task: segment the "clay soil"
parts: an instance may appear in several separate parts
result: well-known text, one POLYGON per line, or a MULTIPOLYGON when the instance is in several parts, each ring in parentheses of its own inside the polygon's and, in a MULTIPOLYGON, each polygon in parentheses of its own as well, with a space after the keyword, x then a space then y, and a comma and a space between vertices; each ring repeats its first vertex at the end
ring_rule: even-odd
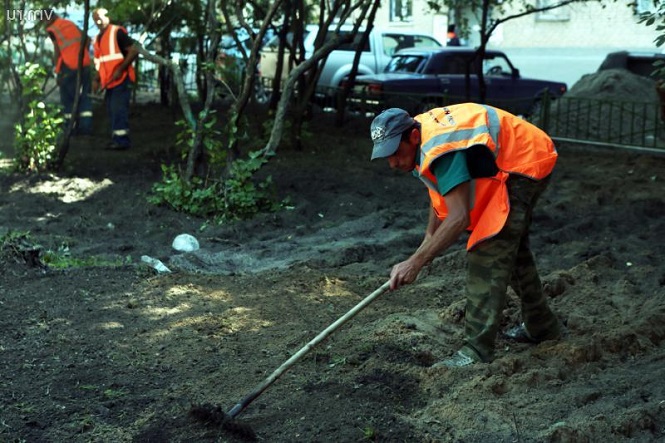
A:
MULTIPOLYGON (((368 119, 357 118, 336 129, 331 116, 315 114, 302 150, 281 148, 264 173, 271 174, 279 197, 291 199, 287 208, 248 221, 219 225, 146 203, 152 186, 160 177, 160 162, 175 158, 173 112, 154 105, 136 105, 131 118, 135 144, 129 152, 104 152, 104 127, 92 138, 74 139, 62 174, 18 176, 5 169, 0 178, 0 234, 30 233, 22 251, 4 247, 0 282, 0 442, 240 442, 249 436, 193 416, 193 404, 228 411, 304 345, 385 282, 392 265, 408 257, 421 241, 428 215, 425 187, 410 176, 391 171, 385 162, 369 162, 368 119), (202 249, 194 253, 179 253, 170 248, 174 238, 183 232, 196 236, 202 249), (47 254, 67 257, 73 266, 63 269, 39 266, 47 254), (161 275, 140 261, 143 254, 162 260, 173 272, 161 275)), ((559 144, 560 162, 535 215, 531 239, 550 303, 567 327, 567 338, 537 345, 517 344, 498 337, 496 360, 464 369, 431 368, 432 364, 457 350, 463 339, 465 237, 433 263, 414 284, 380 297, 307 354, 244 410, 239 423, 264 442, 653 442, 665 440, 665 263, 663 259, 665 158, 601 148, 559 144)), ((519 304, 511 291, 502 328, 519 324, 519 304)), ((2 147, 6 158, 9 152, 7 136, 2 147)))

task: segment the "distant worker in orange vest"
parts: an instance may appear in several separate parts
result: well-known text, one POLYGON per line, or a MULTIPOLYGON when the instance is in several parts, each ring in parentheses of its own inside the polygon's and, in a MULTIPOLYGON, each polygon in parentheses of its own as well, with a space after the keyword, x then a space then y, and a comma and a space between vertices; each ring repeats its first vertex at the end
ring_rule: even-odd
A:
POLYGON ((494 357, 494 347, 507 299, 507 285, 511 286, 521 301, 522 322, 505 333, 506 338, 522 342, 537 342, 560 338, 563 328, 548 306, 529 244, 529 229, 535 204, 545 189, 557 159, 557 152, 551 139, 537 127, 505 111, 489 106, 472 103, 464 103, 430 110, 413 118, 404 110, 396 108, 386 110, 373 119, 370 133, 374 144, 371 159, 386 158, 391 168, 413 173, 427 185, 431 202, 428 225, 422 243, 410 257, 392 268, 390 276, 390 286, 393 290, 415 281, 422 268, 456 242, 465 230, 470 231, 467 247, 468 266, 467 271, 464 345, 456 353, 435 365, 449 367, 461 367, 480 362, 490 362, 494 357))
POLYGON ((94 92, 105 91, 105 100, 111 124, 111 141, 107 148, 113 150, 123 150, 131 148, 131 142, 129 134, 129 112, 131 89, 131 85, 136 79, 133 64, 139 52, 124 27, 111 24, 107 9, 99 8, 93 11, 93 20, 99 29, 99 33, 94 42, 94 59, 97 75, 93 82, 93 88, 94 92))
POLYGON ((65 119, 70 119, 77 94, 76 89, 80 47, 82 42, 84 46, 79 95, 78 114, 73 131, 73 135, 89 135, 92 131, 92 103, 89 95, 91 86, 90 73, 90 57, 89 50, 90 40, 87 36, 83 36, 82 31, 71 21, 60 17, 51 9, 44 9, 42 13, 42 19, 46 26, 46 30, 54 45, 54 59, 55 71, 60 92, 60 99, 65 119))
POLYGON ((448 25, 447 32, 447 46, 461 46, 461 42, 456 32, 456 25, 452 24, 448 25))

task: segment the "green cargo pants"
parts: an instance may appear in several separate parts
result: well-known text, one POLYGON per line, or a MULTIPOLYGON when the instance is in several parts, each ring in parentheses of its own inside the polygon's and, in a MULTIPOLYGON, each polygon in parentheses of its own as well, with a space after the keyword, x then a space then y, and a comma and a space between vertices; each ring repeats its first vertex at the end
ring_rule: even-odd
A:
POLYGON ((530 336, 536 340, 541 340, 557 338, 560 334, 559 321, 550 309, 542 291, 542 286, 529 244, 529 229, 531 222, 533 209, 539 197, 548 185, 549 177, 538 182, 519 176, 511 175, 507 182, 510 205, 510 210, 506 224, 496 236, 479 244, 468 253, 468 269, 466 287, 466 297, 465 330, 466 340, 463 350, 470 351, 485 362, 492 361, 494 354, 494 344, 500 325, 507 298, 506 291, 509 283, 521 300, 522 319, 530 336))

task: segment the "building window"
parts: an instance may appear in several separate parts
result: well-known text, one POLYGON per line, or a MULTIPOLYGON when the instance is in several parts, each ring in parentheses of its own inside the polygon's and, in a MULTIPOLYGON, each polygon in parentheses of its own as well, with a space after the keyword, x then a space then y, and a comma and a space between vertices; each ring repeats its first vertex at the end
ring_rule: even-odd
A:
POLYGON ((651 13, 655 13, 659 11, 663 6, 664 1, 660 0, 636 0, 634 4, 636 14, 651 13))
MULTIPOLYGON (((536 13, 536 20, 541 21, 566 21, 570 20, 570 6, 567 5, 556 8, 536 13)), ((536 8, 543 8, 554 5, 561 2, 554 0, 536 0, 536 8)))
POLYGON ((413 0, 390 0, 390 22, 411 22, 413 19, 413 0))

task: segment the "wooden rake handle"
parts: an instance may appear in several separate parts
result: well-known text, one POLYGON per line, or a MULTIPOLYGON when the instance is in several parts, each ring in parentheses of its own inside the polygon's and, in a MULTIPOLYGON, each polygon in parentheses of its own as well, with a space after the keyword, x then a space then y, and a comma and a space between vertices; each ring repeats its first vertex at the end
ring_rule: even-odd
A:
POLYGON ((390 285, 389 280, 355 306, 349 311, 321 332, 279 367, 249 394, 233 407, 226 415, 232 419, 236 417, 253 401, 285 372, 311 350, 340 327, 389 289, 390 285))

